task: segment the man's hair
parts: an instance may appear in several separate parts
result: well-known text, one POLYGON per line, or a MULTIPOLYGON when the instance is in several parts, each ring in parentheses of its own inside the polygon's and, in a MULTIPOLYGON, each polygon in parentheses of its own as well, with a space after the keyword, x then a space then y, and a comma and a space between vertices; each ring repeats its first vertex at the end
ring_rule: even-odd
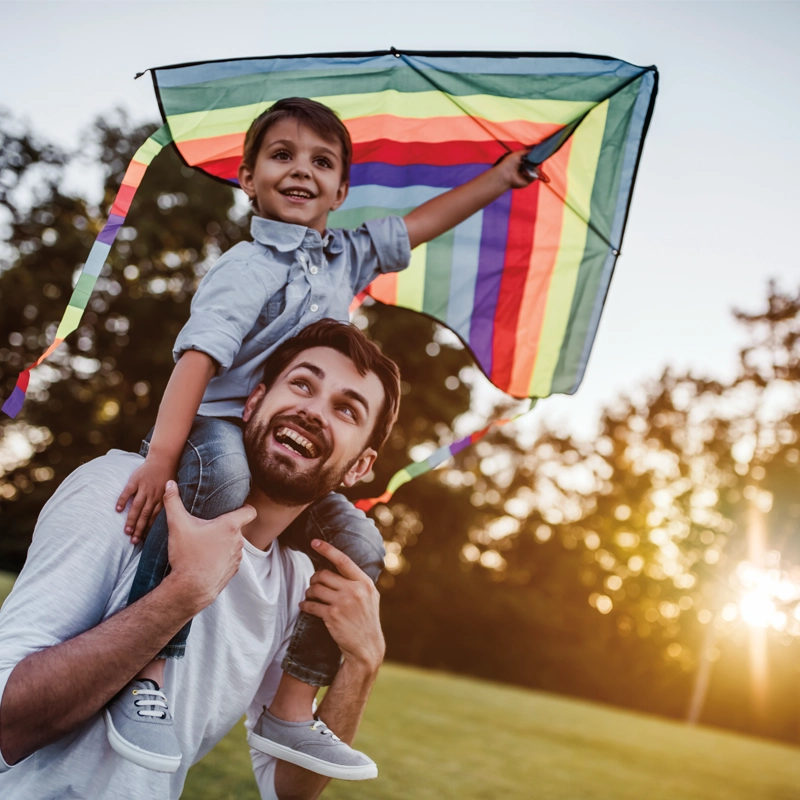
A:
POLYGON ((323 319, 307 326, 297 335, 284 341, 266 360, 262 380, 268 391, 277 378, 300 353, 313 347, 326 347, 336 350, 349 358, 362 376, 372 371, 378 378, 384 389, 384 401, 366 446, 378 451, 387 439, 398 416, 400 393, 400 373, 396 364, 389 358, 355 326, 330 319, 323 319))
POLYGON ((254 170, 257 156, 266 133, 271 126, 284 119, 294 119, 305 125, 326 141, 340 143, 342 153, 342 181, 348 181, 352 156, 352 145, 349 133, 337 115, 328 107, 318 102, 305 98, 291 97, 280 100, 254 120, 246 134, 242 162, 250 171, 254 170))

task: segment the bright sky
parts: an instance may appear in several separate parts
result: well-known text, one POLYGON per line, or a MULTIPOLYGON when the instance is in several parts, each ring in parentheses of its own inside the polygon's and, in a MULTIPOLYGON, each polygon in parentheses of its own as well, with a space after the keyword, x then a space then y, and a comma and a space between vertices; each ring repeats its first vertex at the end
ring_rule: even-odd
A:
POLYGON ((661 86, 634 193, 626 236, 584 382, 574 397, 554 397, 540 403, 534 414, 582 433, 591 433, 601 406, 658 374, 667 365, 721 378, 732 376, 742 336, 729 314, 732 307, 754 310, 762 306, 769 277, 796 289, 800 270, 795 249, 798 212, 800 101, 796 78, 800 71, 800 4, 791 2, 532 2, 415 0, 238 2, 234 0, 169 2, 7 2, 0 1, 0 29, 4 32, 0 61, 0 105, 29 121, 37 132, 75 148, 93 118, 119 105, 137 120, 157 120, 158 110, 149 76, 133 82, 134 74, 147 68, 189 61, 264 55, 386 49, 568 51, 607 55, 661 69, 661 86))

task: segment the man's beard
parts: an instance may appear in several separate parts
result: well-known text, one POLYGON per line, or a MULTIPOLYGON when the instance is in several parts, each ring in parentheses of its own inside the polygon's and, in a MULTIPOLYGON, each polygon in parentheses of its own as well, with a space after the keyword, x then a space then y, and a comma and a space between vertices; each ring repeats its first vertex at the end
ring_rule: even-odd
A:
POLYGON ((344 476, 358 459, 359 455, 349 463, 337 469, 326 463, 331 453, 330 443, 319 427, 298 416, 290 415, 277 415, 267 423, 247 423, 244 435, 245 450, 250 469, 252 486, 276 503, 287 506, 300 506, 307 505, 328 493, 340 485, 344 476), (297 460, 289 455, 284 455, 266 447, 275 429, 288 423, 312 436, 320 444, 322 452, 315 462, 314 469, 299 472, 297 460))

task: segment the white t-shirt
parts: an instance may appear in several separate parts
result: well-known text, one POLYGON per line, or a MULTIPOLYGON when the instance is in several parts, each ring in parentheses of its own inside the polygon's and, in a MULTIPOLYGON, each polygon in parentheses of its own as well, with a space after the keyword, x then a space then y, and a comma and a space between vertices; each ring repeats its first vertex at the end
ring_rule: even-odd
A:
MULTIPOLYGON (((0 756, 0 797, 18 800, 81 799, 157 800, 180 797, 188 768, 208 753, 245 714, 251 727, 275 693, 281 675, 280 664, 314 567, 305 555, 274 544, 264 553, 246 542, 240 569, 212 605, 195 616, 184 659, 167 661, 165 689, 175 716, 175 727, 183 755, 182 765, 173 775, 146 770, 118 756, 109 746, 101 713, 73 732, 10 768, 0 756)), ((141 463, 141 457, 113 450, 76 470, 65 480, 41 512, 24 569, 0 612, 0 702, 13 667, 28 655, 71 638, 95 626, 125 606, 142 546, 132 547, 123 531, 125 515, 115 512, 115 501, 132 471, 141 463)), ((254 772, 263 798, 274 798, 274 759, 253 751, 254 772)))

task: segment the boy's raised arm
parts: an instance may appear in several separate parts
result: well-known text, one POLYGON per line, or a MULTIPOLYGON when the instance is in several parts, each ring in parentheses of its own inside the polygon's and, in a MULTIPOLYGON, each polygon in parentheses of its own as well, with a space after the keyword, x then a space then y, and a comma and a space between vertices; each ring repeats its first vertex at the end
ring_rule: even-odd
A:
POLYGON ((138 542, 146 525, 160 512, 163 488, 167 481, 174 477, 193 422, 206 389, 217 368, 217 362, 203 351, 188 350, 183 353, 173 370, 160 405, 149 451, 144 463, 133 472, 117 501, 117 511, 121 512, 130 498, 134 498, 128 513, 125 529, 134 544, 138 542))
POLYGON ((408 232, 411 248, 434 239, 454 227, 486 206, 510 189, 526 187, 539 176, 529 167, 525 167, 522 160, 529 150, 521 150, 509 154, 488 170, 470 181, 422 204, 404 218, 408 232))

